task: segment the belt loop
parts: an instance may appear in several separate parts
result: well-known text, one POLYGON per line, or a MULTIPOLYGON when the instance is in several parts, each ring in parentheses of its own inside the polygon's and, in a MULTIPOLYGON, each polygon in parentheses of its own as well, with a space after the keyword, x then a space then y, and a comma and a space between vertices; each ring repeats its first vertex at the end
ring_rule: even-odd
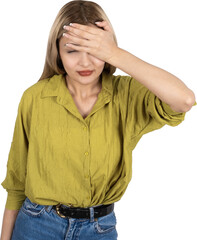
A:
POLYGON ((49 213, 52 209, 53 205, 45 205, 45 210, 49 213))
POLYGON ((94 208, 92 207, 89 208, 90 212, 90 222, 94 222, 94 208))

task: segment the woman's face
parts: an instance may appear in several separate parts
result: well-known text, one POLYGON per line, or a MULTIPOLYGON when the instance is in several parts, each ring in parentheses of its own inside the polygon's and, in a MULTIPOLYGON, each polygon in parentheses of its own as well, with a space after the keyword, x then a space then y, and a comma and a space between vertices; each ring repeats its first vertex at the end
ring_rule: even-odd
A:
POLYGON ((85 84, 89 84, 99 80, 99 77, 103 70, 105 62, 85 52, 76 51, 72 49, 67 46, 64 45, 69 42, 68 38, 62 36, 59 42, 59 50, 61 59, 65 70, 70 80, 72 80, 84 85, 85 84), (94 71, 88 76, 81 76, 78 71, 94 71))

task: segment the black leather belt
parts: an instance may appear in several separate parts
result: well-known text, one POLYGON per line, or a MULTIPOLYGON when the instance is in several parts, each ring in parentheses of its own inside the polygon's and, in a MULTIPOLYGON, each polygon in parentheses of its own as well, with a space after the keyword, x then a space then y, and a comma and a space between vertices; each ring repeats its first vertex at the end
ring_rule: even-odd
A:
MULTIPOLYGON (((90 218, 90 208, 86 208, 70 207, 65 206, 61 204, 56 204, 58 205, 53 205, 52 209, 55 209, 58 215, 63 218, 69 217, 74 218, 90 218)), ((93 207, 94 211, 94 218, 96 218, 104 216, 112 212, 114 208, 114 203, 107 205, 103 205, 95 207, 93 207)))

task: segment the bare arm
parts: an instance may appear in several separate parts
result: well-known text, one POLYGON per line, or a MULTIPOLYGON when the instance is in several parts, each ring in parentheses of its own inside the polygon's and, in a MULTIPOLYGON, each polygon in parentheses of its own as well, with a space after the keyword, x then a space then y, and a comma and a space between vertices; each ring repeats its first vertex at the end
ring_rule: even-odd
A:
POLYGON ((163 101, 170 105, 173 110, 179 112, 185 112, 189 110, 194 105, 195 101, 195 95, 182 81, 172 74, 162 69, 148 63, 140 59, 128 52, 120 48, 116 48, 116 53, 111 60, 110 64, 117 67, 123 71, 127 73, 133 77, 145 86, 150 90, 163 101))
POLYGON ((87 52, 92 55, 118 68, 124 72, 128 74, 134 78, 146 87, 152 92, 161 100, 168 104, 174 111, 179 112, 186 112, 190 110, 195 103, 195 96, 192 90, 187 87, 181 80, 172 74, 160 68, 146 62, 137 57, 125 50, 118 47, 115 43, 112 30, 107 21, 102 21, 104 22, 99 22, 99 27, 103 27, 104 31, 97 28, 74 23, 72 23, 72 26, 66 26, 67 34, 62 35, 66 38, 63 38, 64 44, 66 43, 66 46, 76 50, 87 52), (76 36, 71 35, 75 34, 76 36))
POLYGON ((1 237, 0 240, 10 240, 12 235, 12 233, 14 226, 16 218, 18 214, 19 210, 10 210, 5 208, 3 220, 2 227, 1 237))

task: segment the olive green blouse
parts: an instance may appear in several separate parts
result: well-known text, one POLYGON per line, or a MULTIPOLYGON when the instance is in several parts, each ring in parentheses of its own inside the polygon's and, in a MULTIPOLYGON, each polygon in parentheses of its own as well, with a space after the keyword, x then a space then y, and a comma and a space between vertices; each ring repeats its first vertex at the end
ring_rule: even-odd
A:
POLYGON ((132 152, 142 135, 160 128, 165 125, 176 126, 184 120, 185 113, 174 112, 167 104, 163 102, 149 90, 133 78, 129 76, 118 76, 101 73, 102 87, 97 100, 90 113, 85 119, 80 114, 68 89, 63 75, 58 75, 39 81, 24 91, 20 101, 11 145, 7 165, 7 175, 1 185, 7 190, 8 194, 6 205, 6 209, 19 209, 27 196, 32 202, 43 205, 54 205, 60 203, 67 205, 71 204, 75 207, 87 207, 116 202, 121 199, 132 177, 132 152))

